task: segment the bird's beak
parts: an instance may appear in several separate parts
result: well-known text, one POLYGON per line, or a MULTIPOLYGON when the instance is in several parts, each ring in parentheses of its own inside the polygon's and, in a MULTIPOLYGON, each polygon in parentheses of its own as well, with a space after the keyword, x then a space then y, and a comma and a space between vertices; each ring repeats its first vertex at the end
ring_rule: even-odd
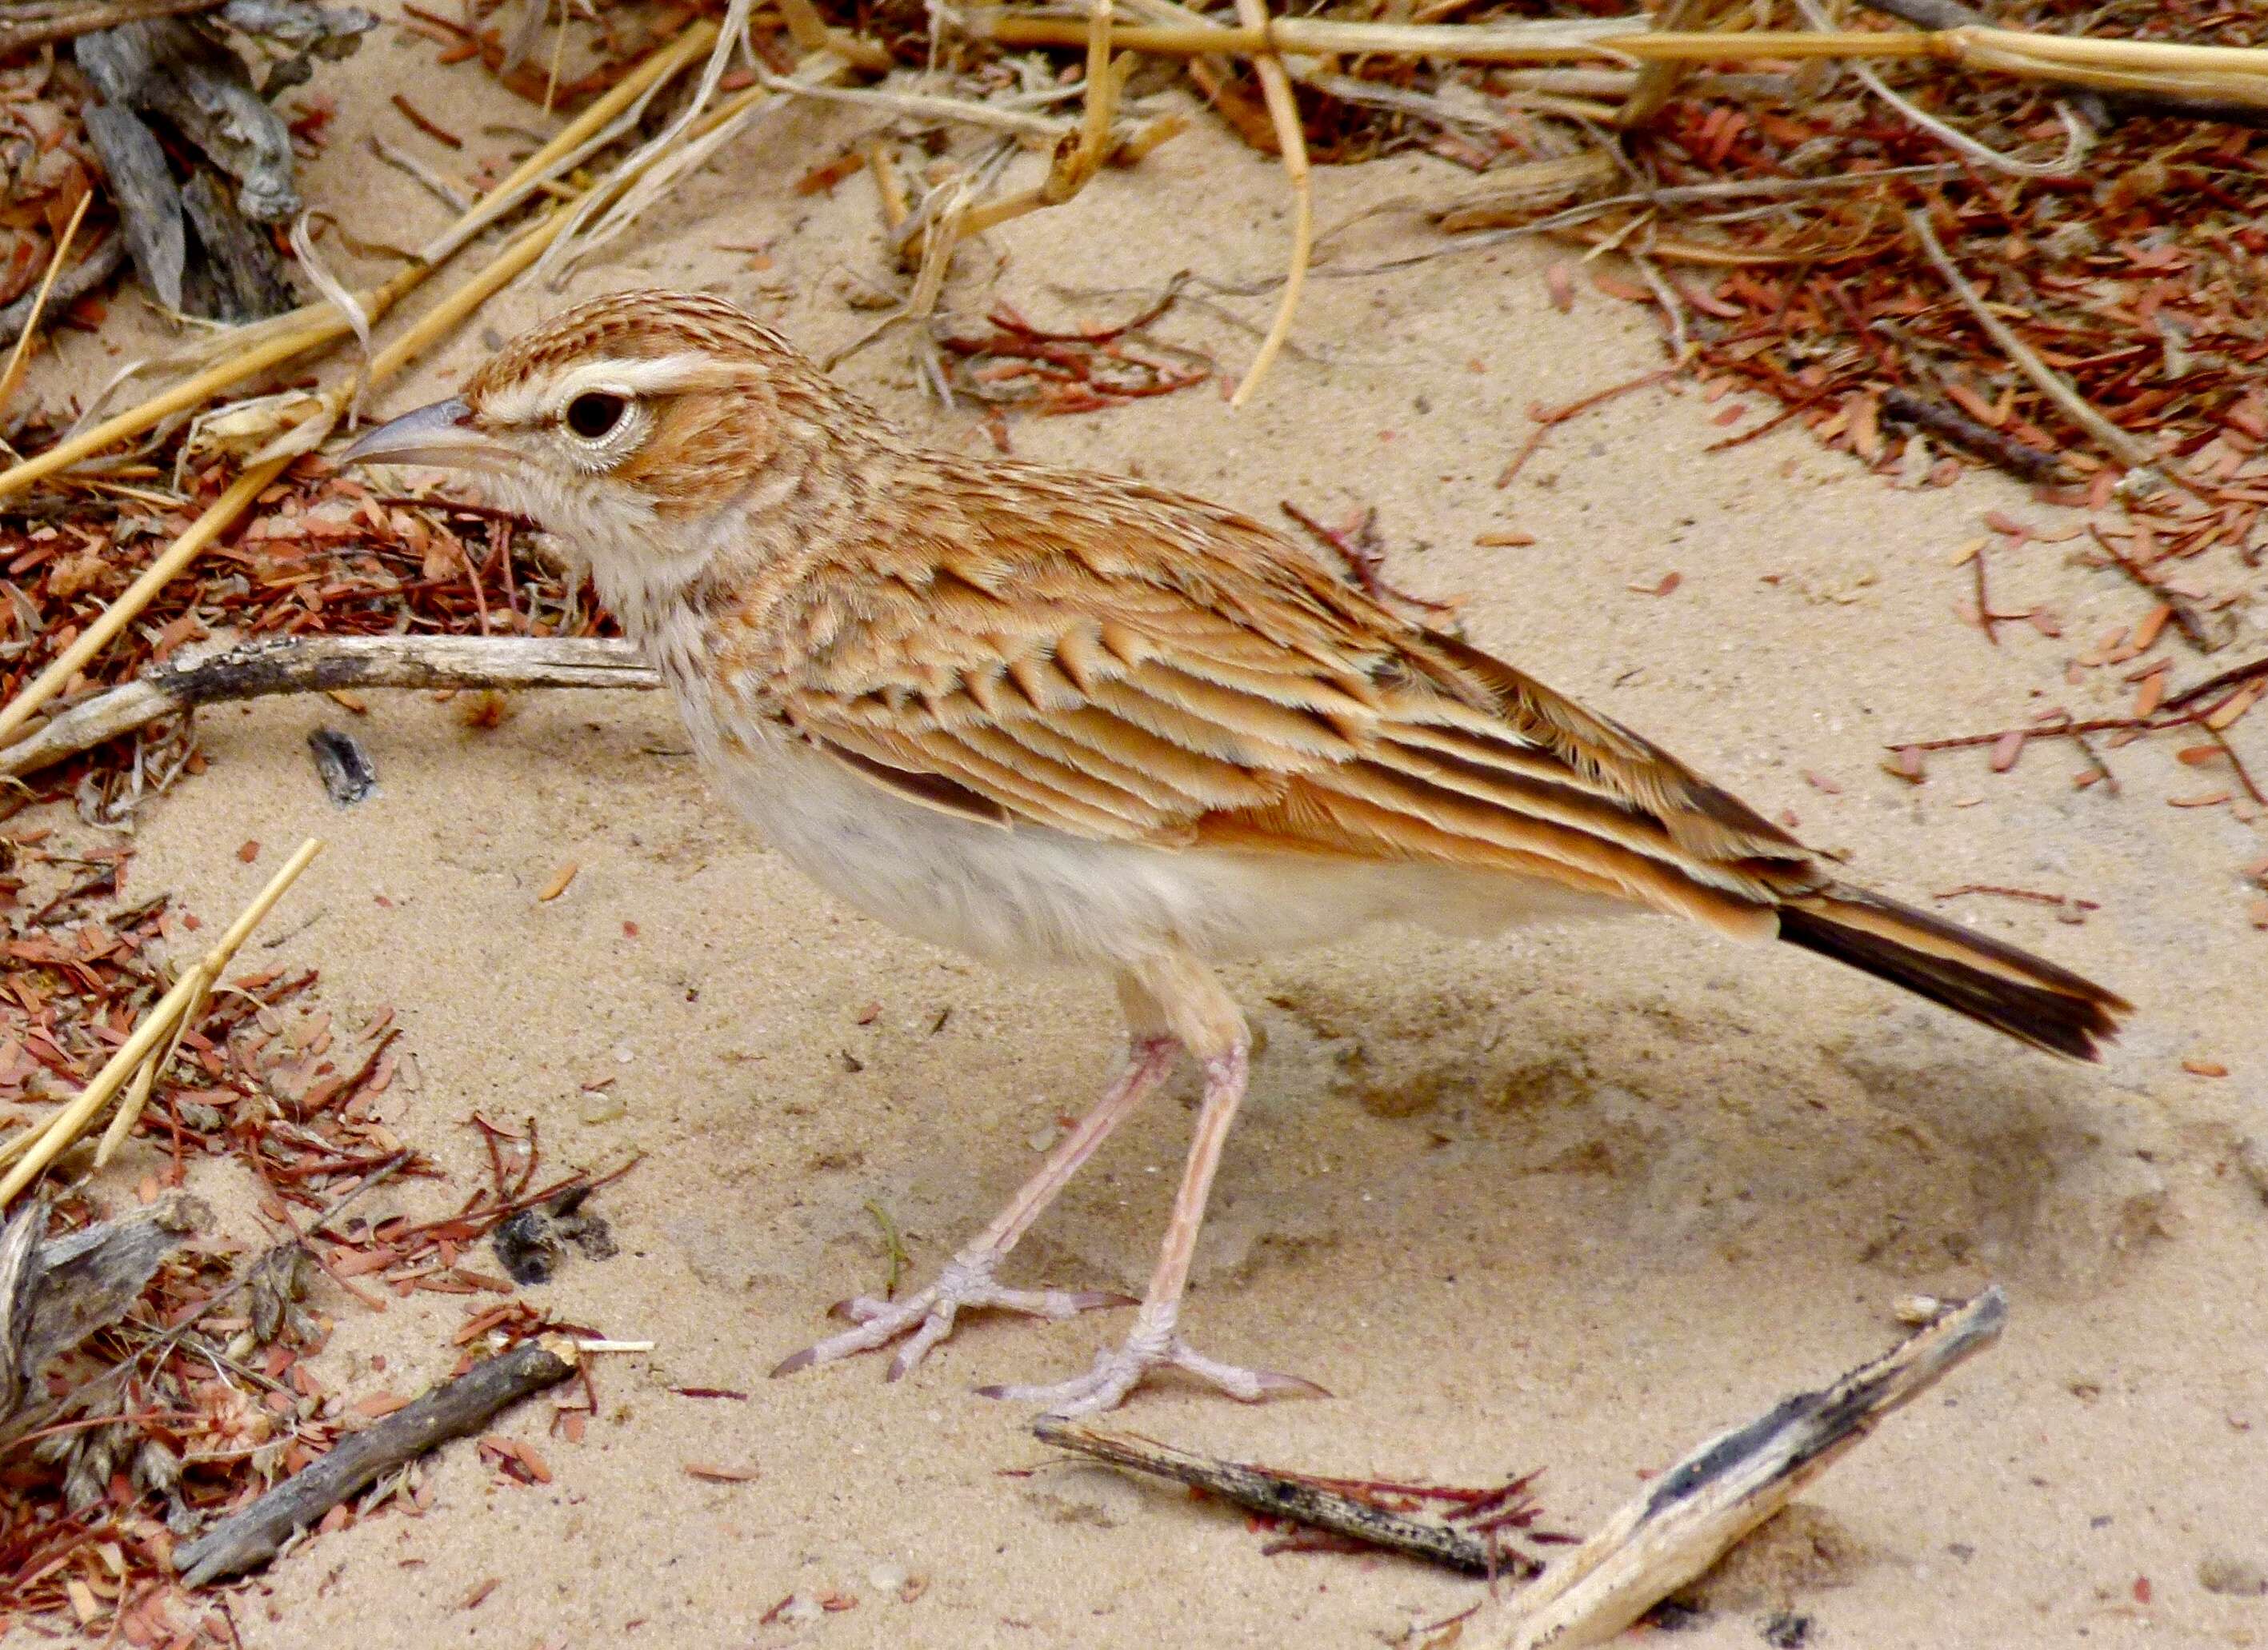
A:
POLYGON ((369 463, 417 464, 455 468, 490 468, 505 455, 504 450, 482 434, 472 423, 470 411, 463 400, 454 397, 418 408, 366 431, 339 456, 341 465, 369 463))

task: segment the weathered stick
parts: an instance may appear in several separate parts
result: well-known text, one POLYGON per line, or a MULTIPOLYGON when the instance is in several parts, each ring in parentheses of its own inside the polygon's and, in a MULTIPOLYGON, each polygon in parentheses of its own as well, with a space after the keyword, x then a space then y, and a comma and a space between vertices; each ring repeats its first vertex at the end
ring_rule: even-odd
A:
POLYGON ((2042 481, 2059 475, 2063 467, 2058 454, 2032 446, 1980 422, 1953 407, 1894 387, 1884 392, 1881 405, 1882 416, 1919 426, 2027 480, 2042 481))
POLYGON ((187 657, 63 711, 20 742, 0 747, 0 776, 26 774, 201 704, 279 694, 357 688, 490 688, 563 687, 653 689, 660 679, 639 661, 633 644, 620 639, 388 635, 371 637, 280 639, 187 657))
POLYGON ((1034 1425, 1034 1434, 1042 1442, 1128 1469, 1189 1485, 1260 1514, 1288 1520, 1478 1575, 1520 1568, 1521 1558, 1494 1548, 1484 1536, 1435 1520, 1398 1514, 1315 1484, 1248 1464, 1199 1455, 1139 1435, 1103 1432, 1073 1421, 1042 1415, 1034 1425))
POLYGON ((429 1390, 416 1401, 340 1441, 329 1453, 203 1535, 174 1549, 173 1563, 188 1588, 250 1570, 270 1559, 293 1535, 318 1522, 326 1513, 395 1469, 448 1441, 480 1431, 501 1411, 521 1399, 567 1380, 578 1368, 578 1353, 571 1339, 549 1335, 476 1364, 464 1375, 429 1390))
POLYGON ((1997 1286, 1940 1317, 1889 1353, 1823 1389, 1791 1397, 1756 1420, 1705 1441, 1683 1457, 1573 1551, 1550 1565, 1537 1580, 1467 1623, 1467 1639, 1503 1650, 1572 1650, 1611 1639, 1662 1599, 1697 1576, 1893 1412, 1997 1338, 2006 1317, 2006 1296, 1997 1286))
POLYGON ((50 8, 46 14, 0 24, 0 57, 131 22, 210 10, 221 4, 223 0, 105 0, 99 4, 50 8))

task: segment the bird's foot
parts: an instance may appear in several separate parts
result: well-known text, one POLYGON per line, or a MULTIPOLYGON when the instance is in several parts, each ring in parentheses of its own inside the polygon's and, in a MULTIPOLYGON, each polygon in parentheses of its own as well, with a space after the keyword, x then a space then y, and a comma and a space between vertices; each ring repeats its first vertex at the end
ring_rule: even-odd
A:
POLYGON ((1312 1382, 1278 1372, 1250 1369, 1222 1362, 1198 1353, 1170 1327, 1138 1326, 1119 1348, 1101 1352, 1088 1373, 1054 1383, 988 1386, 978 1390, 984 1397, 1041 1404, 1051 1417, 1066 1418, 1112 1409, 1154 1368, 1179 1368, 1241 1402, 1257 1402, 1276 1395, 1330 1396, 1327 1390, 1312 1382))
POLYGON ((1090 1309, 1136 1304, 1130 1297, 1108 1291, 1027 1290, 1007 1288, 995 1282, 994 1274, 1004 1256, 998 1251, 983 1250, 960 1255, 946 1265, 934 1283, 899 1302, 864 1295, 837 1303, 831 1310, 857 1325, 786 1358, 770 1371, 775 1377, 837 1360, 905 1338, 890 1362, 885 1378, 898 1381, 951 1332, 962 1309, 998 1309, 1058 1321, 1090 1309))

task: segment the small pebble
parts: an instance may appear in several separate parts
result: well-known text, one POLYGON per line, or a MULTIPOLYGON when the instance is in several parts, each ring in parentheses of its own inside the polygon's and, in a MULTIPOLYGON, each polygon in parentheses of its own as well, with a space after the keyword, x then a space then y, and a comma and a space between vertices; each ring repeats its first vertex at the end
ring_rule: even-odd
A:
POLYGON ((627 1103, 610 1093, 601 1092, 592 1096, 581 1111, 580 1117, 583 1123, 589 1126, 599 1126, 616 1121, 627 1114, 627 1103))
POLYGON ((351 806, 370 798, 377 790, 377 780, 373 766, 358 744, 350 736, 328 728, 318 728, 306 736, 318 775, 335 806, 351 806))
POLYGON ((2213 1554, 2200 1561, 2198 1573, 2200 1585, 2209 1593, 2236 1597, 2268 1597, 2268 1572, 2260 1564, 2225 1554, 2213 1554))
POLYGON ((817 1598, 798 1594, 780 1609, 777 1617, 777 1621, 792 1625, 801 1625, 818 1621, 825 1613, 824 1606, 817 1598))
POLYGON ((909 1578, 909 1572, 902 1565, 886 1561, 873 1566, 865 1574, 869 1584, 879 1592, 895 1595, 904 1588, 909 1578))

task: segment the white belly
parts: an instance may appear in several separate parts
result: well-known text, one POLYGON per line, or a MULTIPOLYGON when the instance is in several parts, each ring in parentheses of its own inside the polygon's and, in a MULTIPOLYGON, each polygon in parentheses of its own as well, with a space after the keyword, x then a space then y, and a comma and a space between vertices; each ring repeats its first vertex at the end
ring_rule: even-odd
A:
POLYGON ((719 790, 781 854, 826 890, 897 930, 1002 964, 1066 964, 1111 967, 1173 951, 1212 960, 1256 956, 1337 940, 1373 921, 1400 918, 1457 933, 1487 933, 1523 919, 1606 913, 1629 907, 1528 880, 1428 865, 1363 865, 1322 858, 1173 850, 1085 840, 1039 826, 1005 829, 961 819, 900 797, 820 752, 776 738, 762 741, 753 759, 727 752, 689 707, 688 728, 719 790))

